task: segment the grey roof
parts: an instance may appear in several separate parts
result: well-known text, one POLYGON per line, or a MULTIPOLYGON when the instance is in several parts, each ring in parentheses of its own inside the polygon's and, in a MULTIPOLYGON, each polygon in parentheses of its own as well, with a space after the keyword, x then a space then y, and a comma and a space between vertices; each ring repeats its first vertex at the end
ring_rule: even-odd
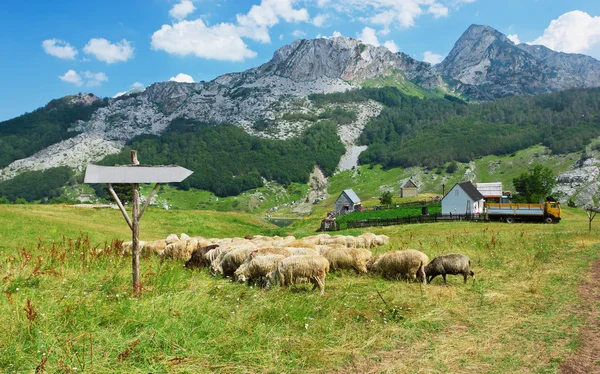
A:
POLYGON ((484 199, 484 197, 469 180, 468 182, 463 182, 457 183, 473 201, 478 201, 482 199, 484 199))
POLYGON ((343 191, 343 193, 345 193, 352 202, 352 203, 356 204, 361 202, 361 200, 360 199, 352 189, 348 189, 343 191))
POLYGON ((403 188, 409 181, 412 182, 418 189, 418 185, 413 179, 412 181, 412 177, 410 177, 405 179, 400 183, 400 187, 403 188))

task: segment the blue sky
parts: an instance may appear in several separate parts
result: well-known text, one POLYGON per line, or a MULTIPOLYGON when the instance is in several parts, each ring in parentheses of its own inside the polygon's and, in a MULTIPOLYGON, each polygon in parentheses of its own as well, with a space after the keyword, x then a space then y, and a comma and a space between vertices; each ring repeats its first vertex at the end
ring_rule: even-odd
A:
POLYGON ((42 106, 52 99, 80 92, 91 92, 102 97, 112 97, 120 92, 173 78, 181 80, 208 81, 222 74, 245 70, 268 61, 275 50, 299 38, 328 37, 338 35, 358 38, 368 43, 384 45, 392 50, 404 52, 417 59, 435 63, 448 54, 458 37, 473 23, 491 26, 520 42, 535 42, 559 51, 583 53, 600 59, 600 0, 285 0, 120 0, 86 1, 76 0, 32 1, 4 2, 0 9, 0 121, 14 117, 42 106))

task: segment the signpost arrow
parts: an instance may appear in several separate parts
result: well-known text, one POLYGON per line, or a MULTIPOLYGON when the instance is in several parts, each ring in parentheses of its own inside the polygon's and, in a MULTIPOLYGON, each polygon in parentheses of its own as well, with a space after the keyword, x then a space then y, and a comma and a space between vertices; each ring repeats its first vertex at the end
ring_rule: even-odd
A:
POLYGON ((111 194, 115 200, 121 211, 132 232, 132 267, 133 289, 135 294, 141 293, 141 286, 139 272, 139 221, 161 183, 168 183, 181 182, 194 172, 187 169, 176 165, 164 166, 157 166, 139 165, 136 151, 131 151, 132 165, 118 166, 101 166, 89 164, 87 167, 84 179, 84 183, 106 183, 111 194), (132 218, 130 218, 118 196, 112 187, 112 183, 123 184, 132 184, 133 191, 132 214, 132 218), (139 210, 139 183, 156 183, 143 208, 139 210))
POLYGON ((148 166, 138 165, 116 166, 101 166, 89 164, 86 171, 84 183, 117 183, 121 184, 140 183, 164 183, 181 182, 193 173, 193 172, 185 168, 175 165, 169 166, 148 166))

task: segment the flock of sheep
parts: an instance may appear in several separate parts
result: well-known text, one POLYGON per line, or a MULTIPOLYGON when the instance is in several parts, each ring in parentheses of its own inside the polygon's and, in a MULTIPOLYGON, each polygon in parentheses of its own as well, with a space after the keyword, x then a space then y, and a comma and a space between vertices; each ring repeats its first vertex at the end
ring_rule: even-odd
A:
MULTIPOLYGON (((171 234, 166 239, 152 242, 140 242, 141 251, 152 252, 166 258, 186 259, 186 268, 209 268, 213 274, 220 274, 224 277, 232 277, 235 281, 252 283, 265 280, 267 286, 273 283, 278 283, 282 286, 310 282, 324 294, 325 278, 330 270, 350 269, 360 273, 374 273, 390 279, 401 277, 415 281, 429 282, 438 275, 442 275, 445 283, 447 274, 463 275, 465 283, 468 276, 475 276, 470 269, 470 261, 467 256, 460 254, 450 254, 436 257, 431 263, 426 254, 413 249, 392 251, 372 256, 371 248, 387 244, 389 240, 388 236, 365 233, 357 237, 340 235, 331 236, 324 234, 297 239, 293 236, 283 237, 249 236, 244 238, 210 239, 171 234)), ((130 250, 131 242, 123 243, 124 252, 130 250)))

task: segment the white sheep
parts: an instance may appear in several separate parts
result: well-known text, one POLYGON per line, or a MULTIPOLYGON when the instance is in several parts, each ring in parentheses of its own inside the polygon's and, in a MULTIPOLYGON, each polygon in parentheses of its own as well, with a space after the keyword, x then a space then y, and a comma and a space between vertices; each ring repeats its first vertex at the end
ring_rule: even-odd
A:
POLYGON ((254 257, 250 257, 238 267, 234 274, 234 280, 236 281, 243 282, 248 281, 248 283, 256 279, 260 279, 276 269, 278 265, 286 256, 279 254, 270 254, 254 257))
POLYGON ((283 249, 287 250, 288 251, 294 256, 310 255, 314 256, 319 255, 319 254, 316 249, 311 248, 293 247, 284 247, 283 249))
POLYGON ((246 248, 238 248, 240 249, 235 249, 225 255, 222 259, 220 263, 220 267, 222 271, 223 276, 232 276, 240 265, 249 257, 250 253, 254 251, 254 249, 246 248))
POLYGON ((428 256, 419 251, 410 249, 408 250, 390 252, 372 257, 367 263, 367 268, 370 272, 382 274, 385 278, 394 278, 398 276, 402 276, 413 280, 420 279, 426 285, 426 278, 424 269, 429 261, 428 256))
POLYGON ((358 273, 367 273, 367 269, 366 265, 368 260, 371 256, 371 251, 366 249, 358 248, 335 248, 337 249, 332 249, 324 253, 323 256, 329 261, 331 270, 346 269, 353 269, 358 273))
POLYGON ((304 255, 302 256, 293 256, 286 258, 281 261, 276 269, 267 275, 268 282, 279 282, 282 287, 286 287, 297 283, 302 278, 307 278, 310 282, 314 284, 313 290, 319 287, 322 295, 324 294, 325 278, 329 270, 329 263, 325 257, 321 256, 316 256, 304 255))

